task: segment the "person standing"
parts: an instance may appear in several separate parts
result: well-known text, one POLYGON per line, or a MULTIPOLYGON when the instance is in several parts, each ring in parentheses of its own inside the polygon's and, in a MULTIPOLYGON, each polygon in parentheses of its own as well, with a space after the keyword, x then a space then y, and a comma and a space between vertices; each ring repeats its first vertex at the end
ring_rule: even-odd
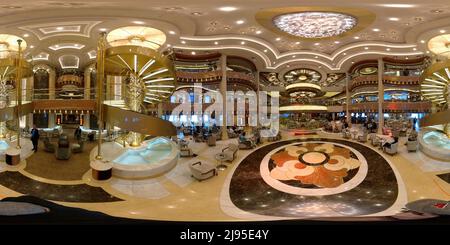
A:
POLYGON ((33 149, 32 150, 36 152, 38 147, 39 133, 38 129, 37 129, 35 124, 33 124, 33 127, 31 131, 31 140, 33 145, 33 149))

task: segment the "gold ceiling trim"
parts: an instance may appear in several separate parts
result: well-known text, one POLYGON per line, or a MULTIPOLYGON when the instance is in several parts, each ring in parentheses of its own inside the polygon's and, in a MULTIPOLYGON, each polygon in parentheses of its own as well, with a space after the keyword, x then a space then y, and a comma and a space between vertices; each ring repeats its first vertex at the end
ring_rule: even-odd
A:
POLYGON ((319 6, 307 6, 303 7, 289 7, 266 9, 258 12, 255 17, 256 21, 264 27, 279 35, 295 40, 311 41, 326 40, 334 40, 353 35, 354 34, 365 29, 373 23, 376 17, 375 14, 365 9, 357 8, 328 7, 319 6), (321 38, 307 38, 295 36, 281 30, 276 27, 273 22, 274 18, 280 15, 298 13, 300 12, 327 12, 344 14, 352 16, 357 19, 357 24, 351 29, 345 32, 340 35, 336 36, 321 38))

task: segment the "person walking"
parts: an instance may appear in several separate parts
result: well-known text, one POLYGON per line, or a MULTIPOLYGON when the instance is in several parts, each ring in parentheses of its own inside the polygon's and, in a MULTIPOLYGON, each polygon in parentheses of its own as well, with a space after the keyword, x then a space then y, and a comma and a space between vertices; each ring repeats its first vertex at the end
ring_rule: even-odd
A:
POLYGON ((38 147, 39 133, 38 129, 37 129, 35 124, 33 124, 33 127, 31 131, 31 140, 33 145, 33 149, 32 150, 36 152, 38 147))

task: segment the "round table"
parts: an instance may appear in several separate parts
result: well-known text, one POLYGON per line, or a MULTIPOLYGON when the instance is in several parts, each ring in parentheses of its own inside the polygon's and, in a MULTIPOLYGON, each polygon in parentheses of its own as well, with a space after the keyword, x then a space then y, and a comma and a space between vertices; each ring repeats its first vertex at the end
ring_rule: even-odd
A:
POLYGON ((224 153, 218 153, 217 155, 216 153, 215 159, 221 163, 215 167, 218 169, 219 170, 224 170, 228 167, 222 163, 225 161, 226 157, 224 153))
POLYGON ((92 175, 93 179, 98 180, 106 180, 112 177, 112 164, 108 161, 97 160, 93 160, 92 162, 91 160, 90 166, 92 170, 92 175))
POLYGON ((9 147, 5 152, 5 160, 6 164, 11 165, 18 165, 20 162, 20 149, 15 149, 17 148, 9 147))

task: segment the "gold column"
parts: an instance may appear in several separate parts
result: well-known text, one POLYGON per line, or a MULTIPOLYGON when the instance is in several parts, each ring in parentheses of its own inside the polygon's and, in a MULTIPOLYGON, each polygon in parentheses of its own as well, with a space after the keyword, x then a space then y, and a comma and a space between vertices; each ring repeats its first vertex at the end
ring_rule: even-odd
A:
POLYGON ((49 99, 55 99, 55 89, 56 77, 56 73, 54 69, 52 68, 50 68, 48 74, 49 72, 49 99))
POLYGON ((383 80, 384 66, 383 59, 379 57, 378 62, 378 114, 379 118, 378 119, 379 123, 378 128, 378 134, 382 134, 382 129, 384 125, 383 103, 384 101, 384 89, 383 80))
POLYGON ((222 121, 223 125, 222 126, 222 138, 223 140, 228 139, 227 128, 227 95, 226 97, 227 91, 227 56, 224 54, 221 55, 221 61, 220 59, 221 65, 222 79, 220 85, 220 92, 222 96, 223 102, 222 100, 223 106, 223 111, 222 116, 223 114, 222 121))
POLYGON ((17 121, 16 125, 17 129, 17 144, 16 148, 19 149, 21 148, 20 141, 20 118, 21 114, 22 94, 22 51, 21 46, 22 40, 18 39, 20 40, 17 40, 19 48, 18 49, 17 66, 16 64, 17 69, 16 78, 16 84, 17 104, 17 112, 16 117, 17 115, 17 121))
POLYGON ((346 107, 346 120, 349 125, 351 125, 351 115, 349 111, 349 105, 351 101, 350 99, 349 86, 350 82, 351 82, 349 73, 347 71, 346 74, 346 107))
POLYGON ((85 69, 84 74, 84 99, 90 99, 90 95, 91 81, 91 68, 89 67, 85 69))
POLYGON ((98 128, 99 132, 98 139, 98 143, 97 154, 96 159, 102 159, 101 151, 102 137, 103 125, 104 121, 103 116, 104 118, 103 111, 103 99, 104 101, 103 94, 104 73, 105 51, 105 37, 107 33, 103 32, 100 34, 100 38, 98 42, 97 55, 97 89, 96 87, 97 93, 97 108, 98 128))

